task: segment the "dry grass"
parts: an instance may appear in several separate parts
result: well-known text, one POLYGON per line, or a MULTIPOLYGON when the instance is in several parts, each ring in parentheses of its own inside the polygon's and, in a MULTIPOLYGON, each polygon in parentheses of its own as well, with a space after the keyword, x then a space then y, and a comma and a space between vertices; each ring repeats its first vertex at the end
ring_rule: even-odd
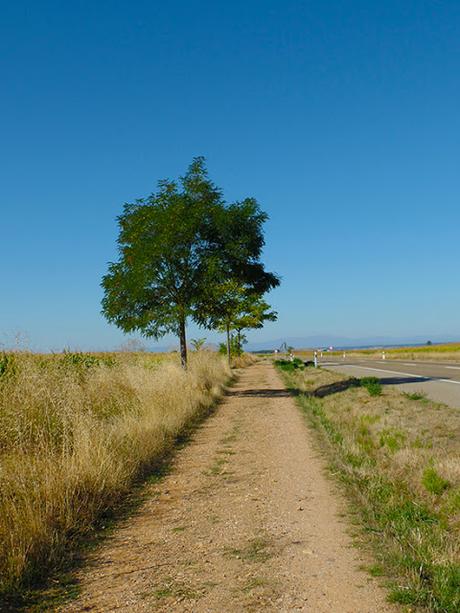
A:
POLYGON ((244 368, 253 364, 257 362, 258 358, 252 354, 247 353, 243 353, 242 355, 232 358, 232 368, 244 368))
POLYGON ((371 396, 365 388, 354 385, 341 387, 335 384, 346 379, 343 375, 323 370, 308 369, 284 375, 290 386, 304 393, 298 396, 299 402, 311 422, 321 433, 336 473, 341 476, 369 535, 374 539, 378 560, 396 580, 391 596, 396 601, 430 611, 460 611, 460 414, 458 410, 431 401, 422 394, 401 394, 396 388, 384 387, 382 395, 371 396), (321 388, 328 392, 322 397, 316 396, 321 388))
POLYGON ((183 372, 176 358, 163 359, 147 354, 40 356, 28 354, 17 354, 1 362, 0 387, 0 592, 6 592, 26 586, 60 563, 66 550, 92 529, 95 521, 120 501, 138 477, 153 467, 172 446, 177 436, 196 418, 207 411, 217 397, 230 374, 225 362, 215 354, 203 351, 191 355, 189 372, 183 372))
MULTIPOLYGON (((460 343, 448 343, 444 344, 438 344, 409 347, 385 348, 384 350, 388 359, 404 360, 449 361, 460 361, 460 343)), ((380 360, 382 356, 382 348, 376 349, 367 349, 345 350, 347 357, 353 358, 372 359, 380 360)), ((304 359, 313 359, 313 349, 300 349, 294 351, 294 355, 304 359)), ((342 357, 343 350, 338 351, 324 352, 322 357, 342 357)))

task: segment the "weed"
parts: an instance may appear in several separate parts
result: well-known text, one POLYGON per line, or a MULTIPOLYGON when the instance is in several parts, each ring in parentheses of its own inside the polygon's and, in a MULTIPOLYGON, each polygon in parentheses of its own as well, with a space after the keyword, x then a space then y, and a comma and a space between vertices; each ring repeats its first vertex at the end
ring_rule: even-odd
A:
POLYGON ((450 485, 449 481, 440 476, 436 470, 432 465, 425 468, 422 478, 422 483, 426 490, 431 493, 438 496, 442 494, 450 485))
POLYGON ((380 433, 380 446, 385 447, 392 453, 394 453, 402 448, 407 438, 405 433, 395 428, 385 428, 380 433))
POLYGON ((385 573, 384 568, 379 564, 373 564, 366 569, 372 577, 379 577, 384 575, 385 573))
POLYGON ((152 595, 154 598, 159 600, 173 597, 177 598, 179 597, 190 600, 196 600, 200 598, 205 590, 202 588, 193 588, 181 582, 171 579, 167 581, 160 587, 153 591, 152 595))
POLYGON ((418 401, 428 402, 427 398, 426 393, 422 392, 413 392, 411 393, 407 392, 403 392, 403 396, 411 400, 418 401))
POLYGON ((303 361, 298 358, 294 358, 293 360, 276 360, 275 365, 283 371, 286 372, 292 372, 296 370, 304 370, 304 365, 303 361))
POLYGON ((244 547, 240 549, 234 548, 226 548, 224 552, 225 555, 237 558, 247 562, 263 562, 267 560, 271 557, 270 544, 267 539, 259 537, 253 539, 244 547))
POLYGON ((382 386, 378 378, 374 377, 365 377, 360 379, 360 385, 365 388, 366 388, 370 396, 378 396, 382 394, 382 386))

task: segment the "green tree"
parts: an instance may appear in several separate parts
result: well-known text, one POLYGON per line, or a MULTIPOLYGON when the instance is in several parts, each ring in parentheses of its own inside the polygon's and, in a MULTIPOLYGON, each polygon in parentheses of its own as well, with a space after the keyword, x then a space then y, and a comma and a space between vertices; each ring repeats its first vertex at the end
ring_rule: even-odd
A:
POLYGON ((204 336, 203 338, 193 339, 192 338, 191 343, 195 351, 199 351, 203 348, 206 341, 206 339, 204 336))
POLYGON ((217 309, 215 301, 221 306, 221 314, 230 300, 221 293, 226 283, 240 284, 248 292, 262 293, 279 284, 278 278, 265 270, 260 258, 264 243, 263 225, 267 217, 252 197, 226 206, 221 191, 209 180, 203 158, 195 158, 184 176, 177 181, 164 180, 159 183, 157 192, 146 198, 125 205, 123 214, 119 218, 119 261, 109 264, 109 269, 102 281, 103 292, 102 311, 106 318, 126 332, 138 332, 147 337, 159 338, 170 332, 179 336, 182 365, 187 366, 186 319, 190 317, 202 325, 212 325, 216 320, 217 309))
POLYGON ((125 205, 123 214, 119 218, 118 261, 109 264, 109 269, 102 281, 103 292, 102 311, 106 318, 126 332, 139 332, 145 336, 158 339, 168 333, 174 333, 179 337, 182 366, 187 364, 186 323, 188 317, 193 316, 193 310, 203 290, 212 280, 216 254, 221 246, 221 241, 217 242, 215 232, 224 206, 220 191, 208 178, 203 158, 195 158, 184 176, 177 181, 164 180, 159 182, 157 192, 146 198, 125 205))
POLYGON ((270 311, 270 306, 262 298, 261 294, 256 294, 251 287, 246 287, 233 278, 213 286, 209 293, 208 302, 202 312, 206 314, 206 325, 226 333, 226 344, 228 360, 231 360, 232 353, 235 353, 236 346, 241 353, 242 330, 252 328, 262 328, 265 321, 276 321, 277 315, 274 311, 270 311), (232 331, 237 331, 236 335, 232 343, 232 331))
POLYGON ((252 329, 261 329, 266 321, 277 321, 277 313, 271 309, 270 305, 264 300, 262 296, 254 294, 248 294, 243 304, 241 312, 235 319, 233 323, 233 326, 237 334, 237 341, 241 349, 242 340, 244 337, 242 334, 243 330, 252 329))

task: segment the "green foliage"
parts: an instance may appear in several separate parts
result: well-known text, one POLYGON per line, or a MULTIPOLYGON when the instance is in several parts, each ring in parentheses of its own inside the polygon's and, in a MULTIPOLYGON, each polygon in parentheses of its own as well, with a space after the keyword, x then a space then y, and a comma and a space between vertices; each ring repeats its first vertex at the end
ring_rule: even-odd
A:
POLYGON ((426 467, 423 473, 422 479, 422 483, 426 490, 431 493, 435 495, 439 495, 443 493, 450 485, 449 481, 440 476, 434 467, 431 465, 426 467))
POLYGON ((246 294, 241 305, 240 311, 236 316, 233 322, 234 328, 239 331, 246 329, 253 329, 262 328, 266 321, 277 321, 277 313, 270 310, 270 306, 260 295, 254 294, 246 294))
POLYGON ((0 356, 0 378, 9 374, 13 374, 15 370, 15 364, 14 355, 6 353, 2 353, 0 356))
POLYGON ((360 385, 367 389, 367 390, 371 396, 378 396, 382 394, 382 386, 378 378, 374 377, 365 377, 360 379, 360 385))
POLYGON ((222 292, 222 279, 243 285, 247 291, 264 292, 280 283, 276 276, 265 271, 260 258, 264 244, 263 224, 267 218, 255 200, 250 198, 231 204, 224 203, 221 191, 208 178, 204 158, 199 157, 194 159, 185 176, 176 181, 166 180, 159 182, 157 193, 125 205, 123 214, 118 218, 120 231, 118 240, 119 260, 109 264, 109 269, 102 281, 103 292, 102 311, 106 318, 126 332, 139 332, 145 336, 157 339, 168 333, 178 334, 180 340, 182 363, 186 364, 186 348, 185 327, 187 318, 192 317, 198 324, 216 326, 216 313, 226 309, 227 302, 222 292))
POLYGON ((193 339, 191 339, 191 343, 195 351, 198 351, 203 348, 204 345, 206 341, 206 339, 204 336, 203 338, 193 339))
POLYGON ((293 360, 275 360, 275 365, 280 369, 285 372, 293 372, 297 370, 303 370, 305 367, 303 361, 298 358, 294 358, 293 360))
POLYGON ((423 392, 412 392, 414 393, 403 392, 403 395, 407 398, 411 400, 418 401, 427 401, 427 397, 425 393, 423 392))
MULTIPOLYGON (((238 357, 242 355, 243 351, 242 347, 236 336, 232 335, 230 338, 230 354, 231 358, 238 357)), ((219 343, 219 353, 226 356, 228 349, 226 343, 219 343)))
POLYGON ((113 367, 116 363, 115 357, 109 356, 98 356, 90 353, 70 352, 64 352, 62 359, 63 365, 72 367, 89 368, 96 367, 102 365, 113 367))
POLYGON ((168 333, 180 334, 187 317, 193 314, 193 308, 205 285, 212 280, 211 270, 219 244, 215 239, 216 216, 223 205, 220 191, 208 180, 203 158, 196 158, 179 182, 166 180, 159 182, 158 191, 147 198, 125 205, 123 214, 118 218, 120 231, 118 240, 119 250, 119 261, 110 264, 108 274, 103 277, 104 298, 102 302, 103 314, 125 332, 139 331, 145 336, 157 339, 168 333))
POLYGON ((384 428, 380 433, 380 446, 385 447, 392 453, 394 453, 401 449, 406 441, 406 437, 405 433, 401 431, 394 428, 384 428))

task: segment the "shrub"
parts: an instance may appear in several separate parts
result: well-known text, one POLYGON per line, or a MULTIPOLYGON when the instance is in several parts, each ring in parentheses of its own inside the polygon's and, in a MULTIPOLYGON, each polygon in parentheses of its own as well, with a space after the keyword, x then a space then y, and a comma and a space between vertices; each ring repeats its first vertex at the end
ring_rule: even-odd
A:
POLYGON ((295 358, 292 360, 285 360, 283 359, 279 360, 275 360, 275 365, 285 372, 292 372, 296 370, 304 370, 304 363, 299 358, 295 358))
POLYGON ((365 377, 360 379, 360 383, 362 387, 366 388, 370 396, 378 396, 382 394, 382 385, 377 377, 365 377))

